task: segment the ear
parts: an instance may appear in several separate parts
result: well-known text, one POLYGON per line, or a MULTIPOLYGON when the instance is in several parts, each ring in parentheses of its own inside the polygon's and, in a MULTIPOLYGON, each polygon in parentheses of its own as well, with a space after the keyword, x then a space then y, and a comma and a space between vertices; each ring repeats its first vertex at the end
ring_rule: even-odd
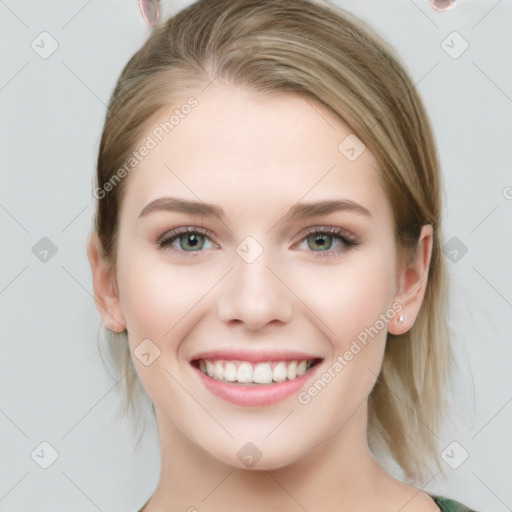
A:
POLYGON ((87 253, 92 272, 94 295, 94 299, 98 310, 106 327, 112 331, 117 332, 123 332, 126 328, 126 322, 121 307, 114 273, 102 254, 100 242, 96 233, 92 233, 89 237, 87 243, 87 253))
POLYGON ((433 243, 433 229, 431 225, 424 225, 421 230, 417 246, 412 256, 408 258, 404 258, 399 267, 397 275, 397 291, 395 295, 395 302, 399 303, 402 307, 388 324, 388 331, 392 334, 396 335, 403 334, 412 328, 420 309, 426 290, 433 243))

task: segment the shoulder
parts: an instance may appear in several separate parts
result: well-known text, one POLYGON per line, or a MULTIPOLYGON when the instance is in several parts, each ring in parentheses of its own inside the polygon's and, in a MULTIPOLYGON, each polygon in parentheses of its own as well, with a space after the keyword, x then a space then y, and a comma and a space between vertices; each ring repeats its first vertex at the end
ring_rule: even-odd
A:
POLYGON ((394 491, 395 500, 396 504, 401 503, 402 505, 398 508, 403 512, 476 512, 460 503, 440 495, 432 494, 409 485, 401 483, 394 491))
POLYGON ((442 512, 477 512, 460 503, 445 497, 441 496, 437 496, 431 495, 432 498, 439 507, 442 512))

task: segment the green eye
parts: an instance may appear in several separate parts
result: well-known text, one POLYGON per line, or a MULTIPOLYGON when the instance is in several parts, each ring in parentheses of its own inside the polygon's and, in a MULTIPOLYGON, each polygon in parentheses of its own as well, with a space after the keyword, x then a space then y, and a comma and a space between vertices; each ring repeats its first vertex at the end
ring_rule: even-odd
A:
MULTIPOLYGON (((318 256, 332 257, 340 255, 351 247, 359 244, 353 234, 341 228, 331 227, 321 227, 313 230, 303 238, 299 245, 304 250, 308 250, 318 256)), ((171 230, 160 237, 157 242, 158 246, 162 249, 168 248, 177 252, 186 253, 192 253, 189 255, 194 256, 209 249, 218 249, 219 245, 212 241, 207 232, 202 232, 202 229, 194 226, 188 226, 171 230)))
POLYGON ((316 257, 327 257, 331 258, 340 256, 348 251, 351 247, 359 244, 354 234, 343 228, 331 226, 320 226, 311 229, 302 239, 298 247, 304 251, 312 253, 316 257))
POLYGON ((315 233, 308 236, 307 239, 308 244, 308 248, 315 251, 319 250, 321 251, 331 249, 333 244, 333 236, 325 233, 315 233))
POLYGON ((188 227, 184 227, 173 230, 161 236, 157 243, 159 247, 163 249, 168 247, 180 252, 202 252, 206 249, 214 248, 218 246, 212 242, 207 234, 201 232, 198 228, 188 227))
POLYGON ((184 233, 179 236, 179 245, 182 250, 187 251, 193 251, 200 250, 203 248, 205 241, 205 236, 201 234, 195 233, 184 233))

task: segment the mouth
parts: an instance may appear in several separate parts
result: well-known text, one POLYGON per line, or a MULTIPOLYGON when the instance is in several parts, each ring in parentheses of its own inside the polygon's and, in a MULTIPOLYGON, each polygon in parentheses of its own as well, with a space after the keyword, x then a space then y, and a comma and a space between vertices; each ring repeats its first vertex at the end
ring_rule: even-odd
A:
POLYGON ((298 393, 313 376, 323 359, 299 354, 295 354, 264 356, 244 353, 218 354, 209 353, 189 361, 200 381, 209 392, 236 405, 249 406, 262 406, 271 405, 298 393))
POLYGON ((303 375, 322 360, 318 358, 308 359, 285 361, 270 361, 254 363, 249 361, 216 359, 218 360, 203 359, 199 359, 192 361, 192 365, 199 369, 203 374, 215 380, 226 383, 233 383, 247 385, 270 385, 287 381, 291 381, 295 380, 303 375))

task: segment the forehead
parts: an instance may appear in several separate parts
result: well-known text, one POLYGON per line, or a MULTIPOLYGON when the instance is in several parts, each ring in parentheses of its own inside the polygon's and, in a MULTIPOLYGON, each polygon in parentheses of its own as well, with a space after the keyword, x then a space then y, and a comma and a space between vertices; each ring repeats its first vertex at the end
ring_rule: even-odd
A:
POLYGON ((147 202, 167 194, 224 205, 229 213, 254 207, 253 214, 274 204, 291 205, 302 199, 306 201, 344 197, 364 204, 377 213, 389 213, 389 204, 381 187, 375 159, 348 127, 326 108, 307 97, 288 93, 260 93, 233 86, 220 87, 212 84, 203 92, 197 91, 193 96, 197 102, 193 108, 179 108, 187 103, 187 97, 161 110, 148 125, 141 140, 154 139, 154 146, 129 176, 123 208, 140 211, 147 202))

